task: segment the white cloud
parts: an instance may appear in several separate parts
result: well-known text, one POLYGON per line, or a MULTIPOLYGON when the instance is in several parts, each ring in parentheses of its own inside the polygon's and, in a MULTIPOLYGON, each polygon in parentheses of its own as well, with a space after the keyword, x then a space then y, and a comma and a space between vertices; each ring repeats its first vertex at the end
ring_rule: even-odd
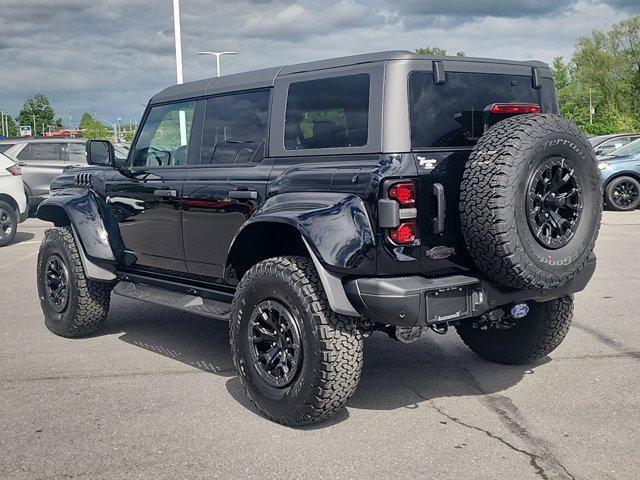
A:
MULTIPOLYGON (((237 50, 241 55, 223 58, 223 72, 230 73, 271 66, 373 51, 439 46, 453 53, 463 49, 468 55, 550 61, 557 55, 570 56, 576 37, 589 34, 594 29, 605 29, 628 16, 629 0, 570 0, 550 3, 546 0, 477 0, 471 10, 460 0, 439 1, 433 0, 345 0, 320 2, 311 0, 236 0, 229 2, 202 0, 182 0, 183 55, 186 81, 214 75, 214 62, 209 58, 195 55, 198 50, 221 49, 237 50)), ((98 3, 79 0, 44 1, 2 0, 0 55, 0 107, 16 114, 27 96, 37 91, 47 93, 60 116, 72 109, 75 119, 92 107, 98 109, 98 116, 111 120, 119 114, 125 117, 139 115, 142 106, 156 92, 175 81, 171 3, 136 0, 104 0, 98 3)))

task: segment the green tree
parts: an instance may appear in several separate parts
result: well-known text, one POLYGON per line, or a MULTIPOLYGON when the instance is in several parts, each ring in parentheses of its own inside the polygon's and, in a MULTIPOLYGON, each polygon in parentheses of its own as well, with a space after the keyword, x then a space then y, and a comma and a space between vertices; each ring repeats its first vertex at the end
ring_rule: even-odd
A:
POLYGON ((579 38, 576 44, 576 49, 569 63, 559 58, 554 60, 552 68, 554 74, 559 104, 562 114, 572 119, 588 134, 603 134, 640 130, 640 17, 635 17, 615 24, 609 32, 593 31, 591 36, 579 38), (589 114, 590 103, 594 110, 593 119, 589 114))
POLYGON ((18 128, 15 122, 14 118, 9 115, 5 115, 5 122, 7 123, 8 127, 8 132, 7 137, 17 137, 19 134, 18 128))
POLYGON ((426 47, 422 48, 418 48, 415 52, 420 55, 435 56, 445 56, 447 55, 447 51, 441 48, 437 47, 426 47))
MULTIPOLYGON (((437 47, 426 47, 424 48, 419 48, 415 50, 415 54, 416 53, 420 55, 435 56, 447 56, 447 50, 437 47)), ((465 53, 462 51, 456 52, 456 56, 465 57, 465 53)))
POLYGON ((84 112, 82 116, 79 125, 79 129, 82 130, 86 128, 94 121, 93 117, 87 112, 84 112))
POLYGON ((55 113, 47 97, 42 93, 37 93, 25 101, 23 107, 19 113, 17 119, 19 125, 35 127, 36 131, 32 134, 42 133, 43 127, 45 131, 51 126, 56 126, 54 119, 55 113))

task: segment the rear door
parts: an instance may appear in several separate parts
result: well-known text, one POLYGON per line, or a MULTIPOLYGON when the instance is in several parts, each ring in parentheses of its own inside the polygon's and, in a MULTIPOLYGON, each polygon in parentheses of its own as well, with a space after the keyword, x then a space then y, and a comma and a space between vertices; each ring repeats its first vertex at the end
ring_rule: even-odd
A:
POLYGON ((434 261, 446 247, 453 248, 456 253, 450 259, 461 265, 471 266, 469 259, 463 256, 466 248, 462 237, 458 211, 460 182, 469 153, 486 128, 508 116, 489 113, 489 107, 496 104, 518 104, 539 106, 542 113, 557 113, 557 106, 552 79, 543 77, 537 89, 534 85, 529 67, 523 75, 509 74, 461 72, 447 71, 445 81, 436 83, 433 71, 414 71, 409 74, 409 96, 412 150, 416 161, 419 175, 419 187, 418 203, 420 236, 423 249, 423 270, 438 268, 439 262, 434 261), (437 221, 438 211, 442 212, 443 223, 437 221))
POLYGON ((22 168, 24 182, 27 186, 30 197, 38 197, 42 198, 47 196, 49 191, 49 185, 52 179, 63 172, 66 165, 61 147, 61 143, 57 142, 37 141, 26 142, 26 144, 17 154, 16 159, 22 168))
POLYGON ((206 99, 203 123, 201 147, 196 164, 189 170, 185 180, 182 200, 184 249, 188 271, 193 274, 219 279, 223 278, 226 259, 232 240, 239 229, 265 201, 266 186, 274 160, 265 159, 269 109, 270 90, 261 90, 221 95, 206 99))
POLYGON ((188 165, 188 160, 194 140, 191 135, 196 101, 185 101, 151 107, 142 124, 140 133, 129 155, 130 169, 117 174, 107 184, 107 200, 119 225, 126 249, 137 257, 136 267, 165 270, 169 272, 186 272, 182 235, 182 217, 181 202, 183 182, 188 165))

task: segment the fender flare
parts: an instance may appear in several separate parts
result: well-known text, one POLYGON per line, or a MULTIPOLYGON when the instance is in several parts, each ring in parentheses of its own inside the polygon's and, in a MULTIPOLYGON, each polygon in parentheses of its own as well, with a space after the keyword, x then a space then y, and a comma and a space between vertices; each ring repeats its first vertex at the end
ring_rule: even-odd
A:
POLYGON ((238 231, 232 242, 228 253, 225 271, 229 271, 229 261, 247 228, 258 223, 286 224, 295 228, 299 233, 318 272, 329 301, 330 307, 337 313, 355 316, 361 316, 347 299, 341 279, 347 275, 374 275, 376 268, 376 248, 375 235, 365 205, 361 198, 354 194, 315 192, 311 194, 304 192, 277 194, 267 200, 259 211, 250 218, 238 231))
POLYGON ((77 243, 85 271, 88 277, 95 280, 108 281, 115 279, 115 266, 120 263, 124 263, 125 256, 124 249, 124 244, 117 224, 111 216, 110 211, 104 200, 91 190, 86 188, 67 188, 46 199, 38 206, 37 215, 39 219, 51 222, 56 226, 71 226, 77 243))

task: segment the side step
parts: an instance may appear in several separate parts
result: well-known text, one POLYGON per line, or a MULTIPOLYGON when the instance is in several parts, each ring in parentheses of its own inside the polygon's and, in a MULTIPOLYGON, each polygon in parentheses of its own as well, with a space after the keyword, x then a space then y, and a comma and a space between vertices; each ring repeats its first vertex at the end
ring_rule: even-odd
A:
POLYGON ((230 317, 231 305, 226 302, 183 293, 148 285, 137 284, 129 281, 121 281, 113 288, 113 293, 125 297, 144 301, 184 311, 198 315, 213 318, 219 320, 229 321, 230 317))

